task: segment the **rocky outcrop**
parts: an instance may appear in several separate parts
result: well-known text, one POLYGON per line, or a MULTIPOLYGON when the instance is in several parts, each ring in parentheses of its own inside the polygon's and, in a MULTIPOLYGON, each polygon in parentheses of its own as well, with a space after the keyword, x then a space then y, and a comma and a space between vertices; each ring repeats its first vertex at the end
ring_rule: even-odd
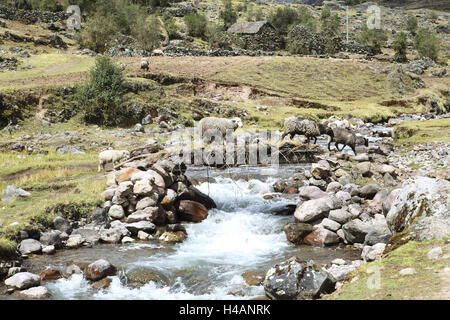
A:
POLYGON ((9 6, 0 5, 0 18, 5 19, 19 21, 23 22, 27 24, 32 24, 40 22, 48 23, 52 23, 68 19, 71 14, 69 14, 63 11, 59 12, 40 11, 34 10, 27 10, 17 9, 13 7, 9 6))
POLYGON ((441 239, 450 234, 450 181, 424 177, 415 177, 409 179, 404 182, 401 190, 398 194, 386 217, 389 228, 397 239, 402 237, 403 241, 412 239, 420 241, 422 240, 441 239))
POLYGON ((271 299, 276 300, 297 300, 314 299, 319 298, 321 294, 333 292, 335 283, 334 279, 330 276, 326 270, 312 263, 307 263, 302 261, 296 257, 292 257, 286 261, 276 265, 267 271, 264 281, 264 287, 266 295, 271 299))

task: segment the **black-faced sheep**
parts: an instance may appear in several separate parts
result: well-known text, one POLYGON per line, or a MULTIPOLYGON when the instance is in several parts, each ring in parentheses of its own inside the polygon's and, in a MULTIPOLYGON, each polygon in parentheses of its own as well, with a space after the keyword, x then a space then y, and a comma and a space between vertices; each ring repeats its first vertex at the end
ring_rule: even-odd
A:
POLYGON ((98 172, 102 171, 101 170, 101 169, 105 170, 105 165, 108 163, 112 163, 114 164, 119 161, 123 159, 128 159, 130 156, 130 152, 126 150, 107 150, 100 153, 99 154, 99 161, 98 172))
POLYGON ((284 139, 287 134, 291 140, 296 134, 306 136, 308 140, 308 145, 310 141, 310 138, 314 138, 314 143, 317 143, 317 137, 323 134, 332 135, 332 130, 329 128, 327 123, 318 123, 314 120, 304 119, 296 117, 290 117, 285 119, 284 124, 282 139, 284 139))
POLYGON ((234 118, 230 119, 214 117, 205 117, 199 121, 198 128, 197 127, 198 133, 203 139, 208 138, 209 141, 213 140, 217 135, 221 135, 222 139, 226 136, 227 130, 232 130, 233 132, 238 128, 243 126, 241 118, 234 118))
POLYGON ((357 145, 364 144, 368 148, 368 140, 364 137, 358 136, 353 132, 349 130, 341 128, 332 128, 333 135, 329 137, 328 144, 328 150, 331 151, 331 147, 330 146, 333 141, 335 142, 335 146, 338 151, 342 151, 345 147, 345 146, 349 146, 353 151, 355 155, 357 155, 355 147, 357 145), (343 144, 342 149, 339 149, 339 144, 343 144))

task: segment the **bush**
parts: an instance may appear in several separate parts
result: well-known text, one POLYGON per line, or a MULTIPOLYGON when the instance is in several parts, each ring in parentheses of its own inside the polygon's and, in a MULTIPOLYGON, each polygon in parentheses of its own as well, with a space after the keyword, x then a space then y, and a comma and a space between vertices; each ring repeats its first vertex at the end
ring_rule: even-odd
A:
POLYGON ((119 32, 119 28, 115 23, 113 19, 100 15, 95 15, 94 17, 90 18, 84 28, 77 34, 76 39, 78 43, 81 48, 87 48, 96 52, 102 53, 106 51, 110 43, 119 32))
POLYGON ((394 60, 397 62, 406 62, 407 60, 406 56, 407 44, 407 40, 406 35, 404 32, 400 32, 397 36, 395 40, 393 46, 394 51, 395 49, 395 53, 394 60))
POLYGON ((340 17, 336 14, 332 14, 330 9, 326 8, 322 11, 320 19, 321 21, 321 29, 324 33, 325 34, 329 34, 336 35, 340 33, 340 29, 341 21, 340 17))
POLYGON ((81 203, 73 202, 67 203, 59 203, 55 205, 46 208, 44 212, 45 215, 54 216, 52 217, 60 216, 65 218, 71 221, 77 221, 83 218, 87 218, 93 210, 100 203, 95 203, 79 202, 81 203))
POLYGON ((406 20, 407 29, 410 33, 415 34, 416 31, 418 26, 418 19, 413 15, 408 15, 407 22, 406 20))
POLYGON ((427 57, 437 62, 439 58, 440 46, 441 46, 440 41, 435 32, 427 28, 421 28, 418 32, 414 38, 414 46, 417 51, 420 58, 427 57))
POLYGON ((124 92, 123 86, 124 78, 121 68, 115 64, 107 56, 97 58, 95 66, 90 70, 90 78, 86 84, 77 92, 76 97, 77 105, 84 114, 84 120, 88 123, 92 123, 102 125, 111 126, 123 124, 126 120, 126 110, 122 107, 124 92))
POLYGON ((29 3, 32 9, 34 10, 53 11, 51 12, 62 11, 63 7, 55 0, 28 0, 29 3))
POLYGON ((207 19, 204 15, 196 13, 190 13, 184 17, 184 21, 186 25, 189 35, 196 37, 201 37, 205 36, 207 25, 207 19))
POLYGON ((170 40, 175 39, 179 37, 178 30, 178 28, 175 22, 175 20, 173 16, 166 12, 165 12, 162 17, 163 23, 166 31, 170 40))
POLYGON ((0 238, 0 258, 8 258, 14 255, 16 251, 17 247, 17 243, 15 241, 1 237, 0 238))
POLYGON ((161 27, 159 19, 155 17, 146 18, 145 16, 140 16, 137 18, 137 22, 132 32, 133 37, 137 40, 141 47, 145 50, 151 51, 156 48, 160 46, 160 33, 161 27))
POLYGON ((238 45, 236 46, 242 47, 243 45, 242 41, 239 37, 229 33, 225 31, 219 26, 212 23, 208 25, 206 33, 210 49, 220 49, 231 50, 233 44, 238 45))
POLYGON ((219 17, 222 21, 223 20, 225 28, 228 28, 237 21, 237 14, 233 9, 231 0, 223 0, 224 6, 224 10, 220 10, 219 17))
POLYGON ((372 54, 376 54, 381 53, 381 48, 383 44, 387 41, 387 36, 384 30, 382 29, 370 29, 366 26, 368 25, 363 25, 362 31, 358 37, 357 38, 357 42, 358 42, 363 45, 369 46, 372 54))
POLYGON ((300 17, 298 11, 292 8, 288 7, 282 7, 277 9, 274 13, 270 15, 268 21, 276 28, 282 33, 287 33, 291 26, 298 24, 300 21, 300 17))
POLYGON ((264 13, 261 7, 257 7, 255 10, 255 5, 254 5, 251 3, 248 4, 247 15, 247 21, 260 21, 264 19, 265 17, 264 13))

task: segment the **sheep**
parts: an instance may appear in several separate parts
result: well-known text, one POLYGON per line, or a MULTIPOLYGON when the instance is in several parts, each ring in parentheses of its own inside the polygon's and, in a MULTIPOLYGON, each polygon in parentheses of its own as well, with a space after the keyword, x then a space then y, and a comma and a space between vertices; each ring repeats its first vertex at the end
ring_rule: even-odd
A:
POLYGON ((107 150, 100 153, 99 154, 99 161, 98 172, 102 171, 101 170, 101 169, 105 170, 105 165, 108 163, 112 163, 114 164, 119 161, 123 159, 126 159, 130 157, 130 152, 127 150, 107 150))
POLYGON ((285 119, 284 124, 282 139, 284 139, 287 134, 291 140, 296 134, 306 136, 308 140, 308 145, 310 142, 310 138, 314 138, 314 144, 318 143, 317 142, 317 137, 323 134, 332 135, 332 130, 328 126, 327 122, 322 123, 318 123, 314 120, 304 119, 296 117, 290 117, 285 119))
POLYGON ((143 70, 146 69, 144 70, 149 71, 149 63, 147 59, 143 59, 142 58, 141 63, 140 67, 142 71, 143 70))
POLYGON ((356 134, 349 130, 341 128, 332 128, 333 133, 328 140, 328 150, 331 151, 331 142, 335 141, 335 146, 338 151, 342 151, 345 147, 345 146, 349 146, 352 150, 356 156, 357 155, 356 151, 355 146, 359 144, 364 144, 368 148, 368 139, 360 136, 356 136, 356 134), (345 145, 340 150, 338 146, 340 144, 345 145))
POLYGON ((222 138, 226 136, 227 130, 235 131, 239 127, 243 126, 242 120, 239 118, 234 118, 230 119, 214 117, 205 117, 199 121, 197 130, 200 137, 205 138, 204 134, 208 131, 212 138, 216 138, 214 136, 215 133, 221 133, 222 138))

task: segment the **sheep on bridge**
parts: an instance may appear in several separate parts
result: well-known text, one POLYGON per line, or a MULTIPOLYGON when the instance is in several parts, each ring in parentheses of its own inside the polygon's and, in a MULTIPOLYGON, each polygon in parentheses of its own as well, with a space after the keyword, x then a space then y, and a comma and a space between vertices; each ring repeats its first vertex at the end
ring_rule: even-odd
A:
POLYGON ((214 140, 217 135, 221 135, 222 139, 226 136, 227 130, 232 130, 233 132, 238 128, 243 126, 242 120, 239 118, 234 118, 230 119, 214 117, 205 117, 199 121, 198 128, 197 127, 198 133, 202 139, 208 138, 207 142, 214 140))
POLYGON ((282 139, 284 139, 286 135, 291 139, 297 134, 306 136, 309 144, 311 138, 314 138, 314 144, 318 143, 317 142, 317 137, 323 134, 332 135, 333 133, 331 129, 326 122, 322 124, 317 122, 313 120, 294 117, 285 118, 282 139))
POLYGON ((105 170, 105 165, 108 163, 113 163, 114 166, 118 161, 125 159, 128 159, 130 156, 130 152, 127 150, 105 150, 107 151, 100 152, 98 157, 99 161, 98 172, 102 171, 101 170, 101 169, 105 170))

